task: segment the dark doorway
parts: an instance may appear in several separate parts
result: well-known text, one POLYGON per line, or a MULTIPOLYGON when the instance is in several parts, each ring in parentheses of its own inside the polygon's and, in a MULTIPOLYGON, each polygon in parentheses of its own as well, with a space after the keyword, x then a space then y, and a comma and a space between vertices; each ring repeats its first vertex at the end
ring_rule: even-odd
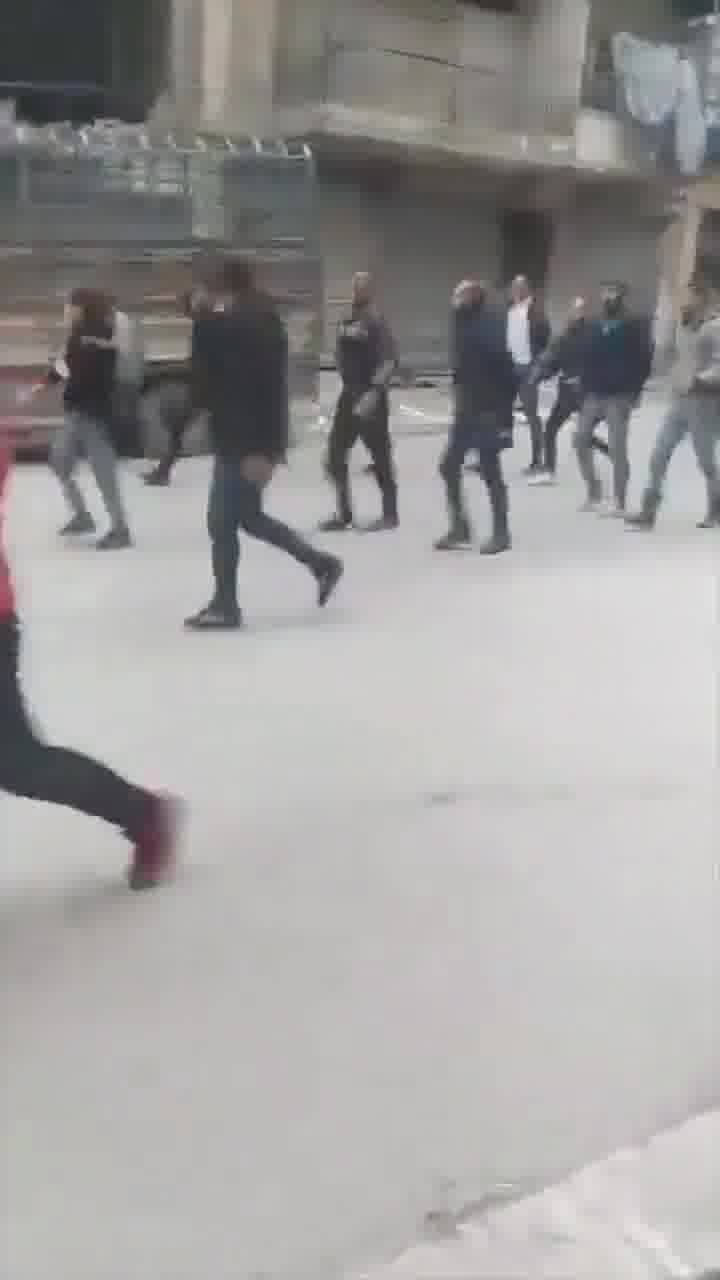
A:
POLYGON ((501 217, 501 260, 502 282, 505 286, 517 275, 526 275, 534 290, 543 291, 549 272, 554 236, 554 224, 551 215, 533 210, 509 210, 501 217))

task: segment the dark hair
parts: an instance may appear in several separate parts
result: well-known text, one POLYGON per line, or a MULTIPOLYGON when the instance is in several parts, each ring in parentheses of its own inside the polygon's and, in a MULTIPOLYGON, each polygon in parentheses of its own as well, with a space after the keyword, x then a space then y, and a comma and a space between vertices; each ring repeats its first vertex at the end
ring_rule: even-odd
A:
POLYGON ((219 273, 219 285, 222 290, 232 295, 238 295, 247 293, 255 289, 255 276, 252 264, 244 259, 229 259, 222 264, 219 273))
POLYGON ((81 312, 78 327, 91 334, 101 335, 111 324, 111 315, 113 304, 111 297, 102 290, 80 288, 72 291, 70 300, 72 306, 79 308, 81 312))

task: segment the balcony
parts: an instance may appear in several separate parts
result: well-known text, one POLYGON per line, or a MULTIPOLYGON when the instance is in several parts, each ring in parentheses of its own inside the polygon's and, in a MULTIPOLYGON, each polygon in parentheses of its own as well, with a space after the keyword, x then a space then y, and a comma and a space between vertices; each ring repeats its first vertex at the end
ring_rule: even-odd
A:
POLYGON ((572 126, 560 128, 558 114, 545 92, 535 99, 528 88, 527 73, 520 77, 509 68, 474 65, 411 52, 346 43, 327 45, 322 65, 322 78, 315 80, 313 95, 294 105, 278 105, 276 115, 284 132, 308 134, 319 145, 338 140, 376 150, 406 152, 507 166, 534 168, 565 168, 573 162, 572 126))

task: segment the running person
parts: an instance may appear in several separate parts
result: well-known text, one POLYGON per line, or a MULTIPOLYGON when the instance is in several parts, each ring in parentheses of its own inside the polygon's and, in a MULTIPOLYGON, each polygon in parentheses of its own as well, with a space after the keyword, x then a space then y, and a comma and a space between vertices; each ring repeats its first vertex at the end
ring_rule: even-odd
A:
POLYGON ((48 745, 39 737, 27 711, 19 679, 20 631, 10 571, 2 540, 2 507, 10 466, 11 452, 8 440, 0 434, 0 789, 17 796, 70 808, 118 827, 134 847, 128 878, 131 889, 142 890, 157 886, 171 875, 176 857, 178 816, 175 802, 135 786, 101 763, 67 748, 48 745))

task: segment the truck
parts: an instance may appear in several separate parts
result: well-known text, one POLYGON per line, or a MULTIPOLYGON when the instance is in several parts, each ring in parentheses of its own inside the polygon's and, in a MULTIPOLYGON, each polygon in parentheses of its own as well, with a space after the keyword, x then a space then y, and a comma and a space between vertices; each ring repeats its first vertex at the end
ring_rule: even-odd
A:
POLYGON ((97 287, 109 292, 129 319, 138 361, 119 389, 115 433, 127 452, 155 453, 159 442, 143 438, 144 424, 152 419, 142 406, 163 381, 187 380, 191 325, 177 301, 228 256, 239 255, 254 262, 259 285, 273 296, 285 320, 289 336, 291 413, 295 437, 313 417, 317 399, 322 336, 322 274, 316 227, 316 179, 312 153, 304 143, 195 135, 189 138, 106 120, 79 128, 69 124, 37 127, 11 121, 0 126, 0 421, 12 427, 20 451, 45 451, 62 421, 61 394, 56 387, 40 387, 49 362, 63 350, 63 306, 74 287, 97 287))

